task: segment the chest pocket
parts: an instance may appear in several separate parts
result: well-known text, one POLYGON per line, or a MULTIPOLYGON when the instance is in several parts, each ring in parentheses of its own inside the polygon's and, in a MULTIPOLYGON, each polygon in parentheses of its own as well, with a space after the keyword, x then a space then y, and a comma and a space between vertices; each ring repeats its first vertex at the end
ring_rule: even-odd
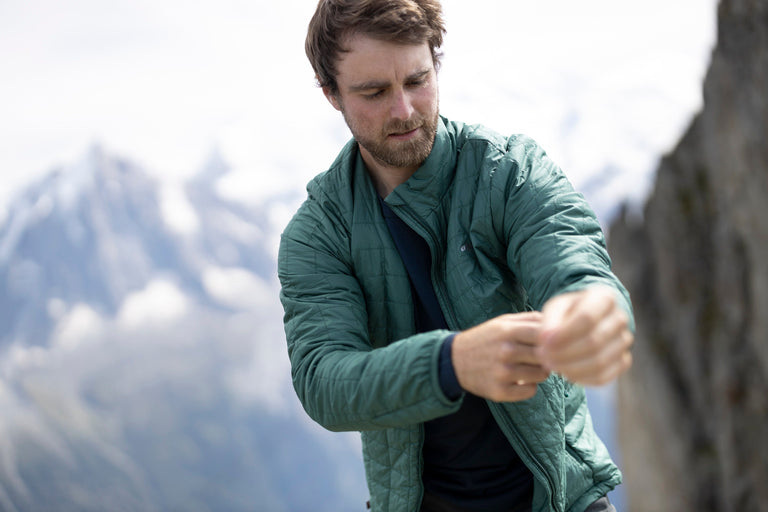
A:
POLYGON ((494 240, 490 240, 477 235, 471 238, 468 233, 466 239, 461 240, 446 249, 446 284, 451 301, 455 307, 457 316, 464 329, 501 314, 522 312, 530 309, 527 305, 527 294, 514 273, 506 264, 506 248, 494 240))

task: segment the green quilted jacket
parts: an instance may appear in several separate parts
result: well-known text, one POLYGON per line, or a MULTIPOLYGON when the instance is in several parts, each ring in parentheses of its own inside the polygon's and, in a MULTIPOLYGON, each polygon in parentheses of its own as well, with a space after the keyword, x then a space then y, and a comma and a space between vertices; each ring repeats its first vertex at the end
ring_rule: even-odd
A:
MULTIPOLYGON (((457 411, 462 400, 452 401, 443 395, 438 379, 438 353, 448 330, 414 334, 414 314, 409 279, 381 213, 376 192, 354 141, 349 141, 329 170, 316 177, 308 186, 308 197, 281 236, 279 270, 286 336, 295 390, 310 417, 332 431, 361 431, 367 480, 373 511, 418 511, 422 497, 421 466, 423 422, 457 411)), ((521 136, 503 137, 481 126, 463 125, 441 117, 433 151, 419 170, 385 199, 392 209, 428 243, 432 256, 432 282, 449 327, 457 332, 504 313, 538 310, 552 296, 598 283, 614 287, 629 315, 631 307, 625 290, 612 273, 601 228, 582 196, 576 193, 560 170, 531 139, 521 136)), ((494 418, 534 476, 533 511, 581 511, 620 482, 621 474, 593 430, 583 390, 553 374, 530 400, 512 403, 489 403, 494 418)))

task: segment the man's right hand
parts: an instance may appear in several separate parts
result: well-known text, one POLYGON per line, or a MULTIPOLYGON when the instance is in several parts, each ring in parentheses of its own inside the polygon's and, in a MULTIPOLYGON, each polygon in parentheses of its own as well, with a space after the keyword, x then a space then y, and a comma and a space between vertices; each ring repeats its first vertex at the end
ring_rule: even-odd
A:
POLYGON ((539 312, 502 315, 459 333, 454 338, 451 353, 452 360, 458 381, 463 389, 478 396, 498 402, 520 401, 532 398, 536 393, 538 383, 547 379, 549 373, 542 368, 539 360, 534 351, 541 330, 542 316, 539 312))

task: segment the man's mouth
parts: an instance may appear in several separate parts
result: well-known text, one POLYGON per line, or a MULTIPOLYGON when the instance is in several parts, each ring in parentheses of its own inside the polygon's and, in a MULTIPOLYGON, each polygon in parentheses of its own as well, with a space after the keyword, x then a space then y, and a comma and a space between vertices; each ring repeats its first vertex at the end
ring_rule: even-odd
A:
POLYGON ((397 140, 406 140, 416 135, 420 127, 417 127, 410 130, 402 132, 391 133, 389 136, 390 137, 397 140))

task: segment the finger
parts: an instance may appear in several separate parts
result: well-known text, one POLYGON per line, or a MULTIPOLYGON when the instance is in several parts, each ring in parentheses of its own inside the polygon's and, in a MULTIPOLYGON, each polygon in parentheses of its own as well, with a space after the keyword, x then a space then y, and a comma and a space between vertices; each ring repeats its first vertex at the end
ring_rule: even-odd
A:
POLYGON ((570 310, 574 304, 574 294, 565 294, 553 298, 546 302, 542 311, 542 334, 547 335, 554 333, 558 327, 562 325, 570 310))
POLYGON ((537 353, 545 364, 551 367, 572 361, 587 358, 601 351, 608 344, 621 337, 623 332, 627 330, 628 318, 623 311, 616 309, 613 313, 598 323, 594 330, 579 338, 564 344, 558 344, 546 343, 539 347, 537 353))
POLYGON ((549 377, 550 373, 541 366, 533 364, 502 364, 495 367, 491 372, 493 380, 505 385, 529 383, 541 382, 545 380, 549 377))
POLYGON ((571 382, 585 386, 600 386, 608 383, 621 373, 621 364, 617 363, 615 364, 597 371, 591 369, 588 371, 584 371, 572 370, 567 373, 562 373, 561 375, 571 382))
POLYGON ((541 323, 538 319, 528 318, 522 319, 511 315, 506 317, 503 326, 503 331, 501 334, 506 341, 515 342, 528 345, 536 345, 539 341, 541 329, 541 323))
POLYGON ((504 386, 500 386, 498 390, 490 396, 490 399, 496 402, 515 402, 530 399, 536 395, 538 388, 537 384, 511 384, 504 386))
POLYGON ((627 350, 630 350, 632 345, 634 344, 634 335, 630 332, 628 328, 622 332, 622 338, 627 348, 627 350))
POLYGON ((631 363, 631 356, 629 356, 629 348, 632 343, 633 337, 628 332, 611 341, 602 352, 590 357, 558 364, 551 368, 573 382, 590 385, 602 385, 613 379, 628 368, 631 363))
POLYGON ((543 382, 549 378, 550 373, 541 366, 533 365, 512 365, 508 367, 509 374, 508 383, 518 385, 543 382))
POLYGON ((624 352, 619 363, 608 368, 600 373, 594 374, 584 379, 576 380, 572 381, 578 384, 588 386, 601 386, 609 383, 614 380, 631 366, 632 362, 632 357, 630 352, 624 352))
POLYGON ((500 317, 504 318, 511 319, 516 319, 530 321, 541 322, 543 317, 542 312, 536 311, 527 311, 519 313, 511 313, 505 314, 500 317))
POLYGON ((611 310, 616 308, 616 301, 612 290, 602 287, 594 287, 581 292, 556 297, 551 316, 545 304, 544 315, 543 337, 545 343, 555 346, 563 345, 569 343, 572 339, 584 336, 594 328, 600 320, 609 314, 611 310), (562 305, 561 302, 568 302, 562 305))
POLYGON ((536 346, 520 342, 506 342, 499 349, 499 359, 504 365, 523 364, 541 366, 542 360, 538 353, 536 346))

